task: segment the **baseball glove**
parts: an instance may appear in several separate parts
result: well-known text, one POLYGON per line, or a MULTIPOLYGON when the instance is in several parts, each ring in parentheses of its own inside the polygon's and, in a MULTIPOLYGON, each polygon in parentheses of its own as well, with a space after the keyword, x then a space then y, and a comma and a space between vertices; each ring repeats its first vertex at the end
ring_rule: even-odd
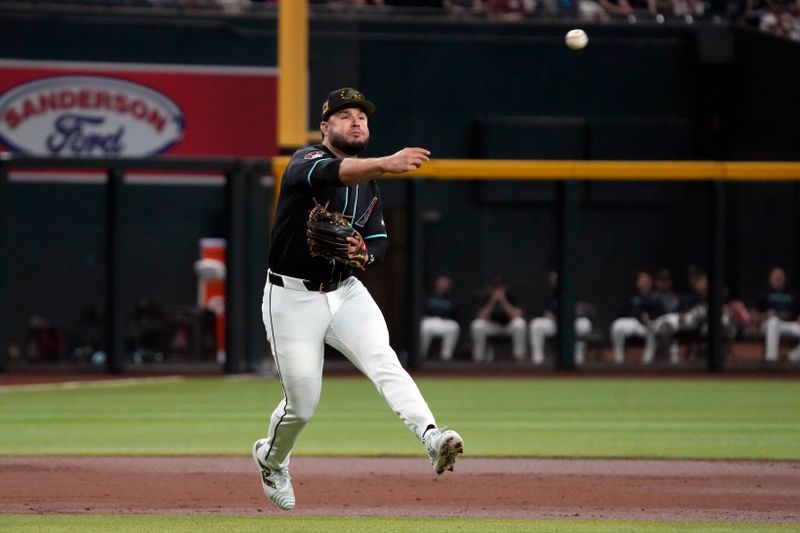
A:
POLYGON ((318 256, 338 261, 363 270, 368 258, 367 248, 359 232, 355 230, 343 214, 338 212, 331 212, 327 210, 327 204, 324 206, 315 202, 315 207, 310 210, 307 225, 307 241, 311 256, 318 256), (355 251, 350 251, 353 245, 347 238, 353 238, 359 242, 355 251))

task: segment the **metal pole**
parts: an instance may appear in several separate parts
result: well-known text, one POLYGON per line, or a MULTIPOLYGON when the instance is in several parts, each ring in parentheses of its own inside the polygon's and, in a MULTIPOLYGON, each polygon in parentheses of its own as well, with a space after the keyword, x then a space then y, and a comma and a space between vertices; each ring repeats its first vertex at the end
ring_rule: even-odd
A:
POLYGON ((124 185, 124 171, 119 168, 108 168, 107 173, 108 179, 106 189, 106 280, 105 303, 105 344, 107 361, 106 365, 109 373, 120 373, 124 371, 124 338, 126 327, 126 318, 123 306, 123 277, 121 273, 123 265, 121 250, 122 246, 122 224, 124 209, 123 189, 124 185))
POLYGON ((420 340, 419 328, 421 317, 420 305, 422 300, 423 284, 423 239, 421 223, 419 213, 420 184, 418 179, 413 178, 406 180, 407 243, 407 285, 408 295, 406 300, 407 336, 409 340, 407 366, 412 369, 421 367, 420 340))
POLYGON ((578 199, 578 182, 572 179, 558 182, 558 283, 557 350, 556 368, 560 370, 571 370, 575 369, 574 352, 575 334, 574 330, 575 312, 575 281, 576 273, 575 244, 577 237, 578 199))
POLYGON ((9 191, 8 182, 9 168, 2 164, 0 168, 0 324, 3 324, 0 328, 0 372, 6 372, 8 365, 8 351, 11 340, 8 327, 10 320, 10 293, 7 272, 7 264, 9 260, 8 245, 8 240, 6 236, 8 213, 8 195, 9 191))
POLYGON ((246 251, 247 255, 246 290, 246 324, 247 330, 245 371, 250 372, 257 370, 266 352, 266 342, 261 309, 267 262, 267 243, 269 236, 269 221, 268 214, 271 203, 264 192, 270 190, 261 186, 262 168, 250 168, 247 174, 246 193, 247 213, 246 217, 247 227, 247 236, 246 251))
POLYGON ((227 225, 226 240, 225 324, 226 346, 226 355, 223 371, 228 374, 241 372, 242 355, 247 347, 246 304, 246 217, 245 174, 239 164, 226 171, 225 204, 225 213, 227 225))
POLYGON ((712 190, 711 199, 711 256, 709 278, 709 307, 708 318, 709 322, 708 339, 708 353, 707 368, 711 372, 724 370, 725 362, 725 347, 723 326, 721 322, 725 288, 726 222, 727 215, 726 210, 727 197, 726 185, 724 181, 718 180, 711 183, 712 190))

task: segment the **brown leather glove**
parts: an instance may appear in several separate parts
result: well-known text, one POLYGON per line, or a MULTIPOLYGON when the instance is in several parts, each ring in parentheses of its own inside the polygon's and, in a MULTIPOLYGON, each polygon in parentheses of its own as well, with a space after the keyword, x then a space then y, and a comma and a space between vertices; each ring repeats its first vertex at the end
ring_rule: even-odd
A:
POLYGON ((307 225, 307 241, 311 256, 319 256, 341 262, 363 270, 368 257, 367 248, 360 234, 350 223, 342 213, 328 211, 324 205, 316 204, 314 208, 310 210, 307 225), (356 240, 354 244, 349 238, 356 240))

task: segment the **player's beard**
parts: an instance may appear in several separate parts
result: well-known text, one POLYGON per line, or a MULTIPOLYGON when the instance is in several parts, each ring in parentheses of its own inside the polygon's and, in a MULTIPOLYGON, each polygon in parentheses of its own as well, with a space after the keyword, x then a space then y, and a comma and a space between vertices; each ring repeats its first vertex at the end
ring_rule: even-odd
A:
POLYGON ((368 138, 356 141, 348 141, 342 136, 333 133, 329 133, 331 145, 343 153, 349 156, 356 156, 363 152, 368 147, 368 138))

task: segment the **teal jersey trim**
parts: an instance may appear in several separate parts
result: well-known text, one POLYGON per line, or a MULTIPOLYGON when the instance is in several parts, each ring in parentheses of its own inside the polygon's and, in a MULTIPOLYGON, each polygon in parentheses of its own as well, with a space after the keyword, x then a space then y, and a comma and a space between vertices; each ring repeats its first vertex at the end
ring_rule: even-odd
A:
POLYGON ((308 173, 307 178, 308 185, 314 187, 311 183, 311 176, 314 170, 319 163, 323 161, 333 159, 331 158, 323 158, 316 161, 308 173))
POLYGON ((342 209, 342 213, 346 213, 346 209, 348 204, 349 194, 349 187, 347 187, 345 193, 345 200, 344 205, 342 209))
POLYGON ((385 233, 380 233, 382 234, 374 234, 369 236, 363 237, 363 241, 364 239, 365 241, 370 239, 384 237, 382 238, 386 238, 389 236, 385 233))
POLYGON ((355 198, 354 202, 352 220, 351 224, 355 222, 356 218, 355 219, 356 214, 356 210, 358 201, 358 195, 359 185, 356 185, 355 192, 355 198))

